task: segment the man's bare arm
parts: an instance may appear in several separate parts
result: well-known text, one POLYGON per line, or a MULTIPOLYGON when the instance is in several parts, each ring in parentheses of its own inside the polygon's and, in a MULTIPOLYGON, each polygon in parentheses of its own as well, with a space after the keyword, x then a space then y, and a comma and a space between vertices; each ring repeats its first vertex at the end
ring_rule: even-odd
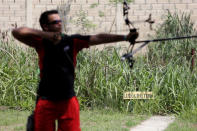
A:
POLYGON ((60 33, 58 32, 47 32, 43 31, 30 28, 24 27, 19 27, 21 28, 17 28, 12 31, 13 36, 18 40, 26 44, 31 46, 32 45, 35 43, 35 39, 33 37, 37 36, 38 37, 50 40, 51 41, 55 44, 57 44, 61 39, 60 33))
POLYGON ((101 33, 103 34, 92 35, 90 38, 89 45, 97 45, 107 43, 116 42, 123 41, 127 41, 131 39, 135 39, 134 40, 138 37, 138 33, 136 32, 132 32, 127 35, 123 35, 109 34, 101 33))

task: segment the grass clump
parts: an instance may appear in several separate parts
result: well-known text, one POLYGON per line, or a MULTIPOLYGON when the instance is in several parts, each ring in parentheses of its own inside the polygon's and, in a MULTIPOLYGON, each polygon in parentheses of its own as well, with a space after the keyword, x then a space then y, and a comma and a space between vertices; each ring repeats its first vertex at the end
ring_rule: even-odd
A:
POLYGON ((27 109, 31 109, 36 95, 36 90, 38 78, 38 73, 39 75, 37 64, 37 56, 35 52, 32 49, 28 48, 21 47, 12 42, 9 43, 3 42, 1 43, 0 44, 0 74, 0 105, 10 106, 13 107, 22 107, 27 109))

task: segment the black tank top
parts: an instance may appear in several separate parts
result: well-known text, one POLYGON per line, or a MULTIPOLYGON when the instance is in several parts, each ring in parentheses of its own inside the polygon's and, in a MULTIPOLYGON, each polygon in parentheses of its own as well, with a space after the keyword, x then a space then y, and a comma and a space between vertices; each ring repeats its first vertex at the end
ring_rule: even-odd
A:
POLYGON ((39 97, 43 97, 50 100, 59 100, 68 99, 74 96, 75 96, 74 87, 74 75, 73 54, 73 39, 77 36, 71 36, 63 35, 61 40, 59 44, 55 45, 49 41, 47 40, 43 40, 44 50, 45 54, 43 60, 43 64, 42 77, 39 84, 38 90, 37 92, 39 97))

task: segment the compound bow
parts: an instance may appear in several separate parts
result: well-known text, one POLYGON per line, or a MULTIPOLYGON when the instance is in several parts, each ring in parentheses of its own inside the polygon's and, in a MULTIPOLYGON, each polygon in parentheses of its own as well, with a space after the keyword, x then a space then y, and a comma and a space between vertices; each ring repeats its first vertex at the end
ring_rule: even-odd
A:
MULTIPOLYGON (((123 5, 123 14, 125 22, 125 24, 129 27, 129 31, 132 32, 136 32, 137 30, 134 25, 134 23, 145 22, 149 23, 150 25, 150 29, 152 29, 152 24, 155 22, 151 20, 151 14, 150 14, 148 19, 143 21, 130 21, 129 18, 129 11, 130 7, 129 7, 127 2, 125 1, 127 0, 124 0, 123 5)), ((127 53, 129 54, 126 54, 122 56, 122 60, 127 59, 127 60, 129 64, 130 68, 132 68, 134 63, 133 54, 131 53, 127 53)), ((129 52, 133 52, 133 51, 136 41, 132 40, 129 40, 130 46, 132 46, 128 48, 131 48, 129 52)))
MULTIPOLYGON (((135 54, 145 46, 151 42, 167 41, 172 40, 186 39, 197 38, 197 36, 195 35, 191 36, 185 36, 179 37, 165 38, 161 39, 145 40, 139 41, 129 40, 130 46, 132 46, 129 52, 129 53, 123 55, 121 59, 123 60, 127 60, 129 64, 130 68, 132 68, 135 61, 134 62, 133 55, 135 54), (145 43, 143 44, 137 48, 138 49, 133 50, 136 43, 145 43)), ((134 27, 134 23, 145 22, 150 24, 150 29, 152 29, 152 25, 154 22, 151 18, 151 13, 149 16, 147 20, 141 21, 130 21, 128 15, 129 17, 129 11, 130 7, 129 7, 127 2, 125 1, 127 0, 124 0, 123 5, 123 17, 124 15, 125 24, 129 27, 129 31, 131 32, 135 32, 138 30, 134 27)))

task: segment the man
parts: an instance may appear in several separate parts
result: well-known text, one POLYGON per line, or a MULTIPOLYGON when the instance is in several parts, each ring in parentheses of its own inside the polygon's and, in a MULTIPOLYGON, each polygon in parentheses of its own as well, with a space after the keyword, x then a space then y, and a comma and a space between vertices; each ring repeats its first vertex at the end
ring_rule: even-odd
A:
POLYGON ((13 30, 12 33, 15 38, 23 43, 36 49, 39 57, 40 79, 39 86, 37 91, 38 99, 34 113, 34 123, 35 121, 34 128, 35 131, 55 131, 55 120, 58 120, 58 131, 80 131, 79 108, 79 104, 74 91, 74 69, 76 65, 76 57, 78 52, 84 48, 88 48, 90 46, 106 43, 122 41, 127 40, 134 40, 138 37, 138 33, 134 32, 127 35, 104 34, 90 35, 82 36, 84 35, 67 35, 62 33, 62 22, 59 15, 57 10, 51 10, 45 12, 41 14, 40 19, 40 24, 42 31, 29 28, 25 27, 21 27, 13 30))

